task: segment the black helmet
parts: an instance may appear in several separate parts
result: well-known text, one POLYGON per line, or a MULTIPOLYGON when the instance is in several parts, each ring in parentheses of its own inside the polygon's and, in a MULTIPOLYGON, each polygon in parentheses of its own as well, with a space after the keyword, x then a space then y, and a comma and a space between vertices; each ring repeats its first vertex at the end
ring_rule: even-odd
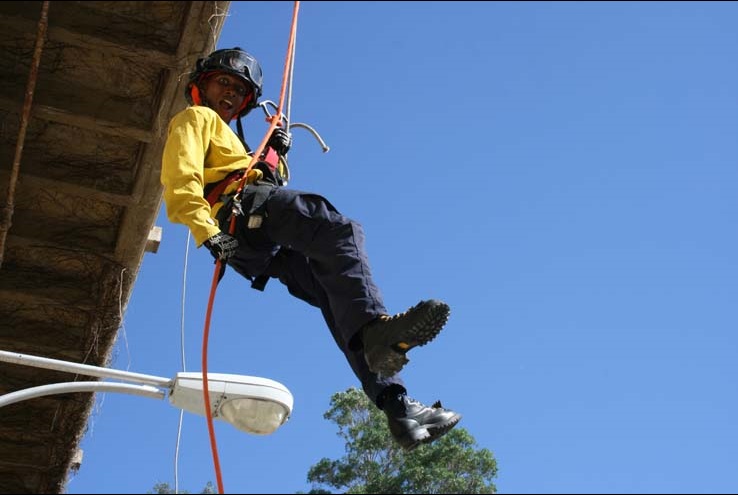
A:
POLYGON ((189 83, 185 90, 185 96, 189 104, 200 104, 200 97, 197 85, 205 74, 216 71, 228 73, 241 79, 253 92, 253 96, 245 102, 244 107, 239 111, 238 116, 246 115, 249 111, 257 106, 257 102, 262 93, 262 70, 260 65, 254 57, 239 47, 216 50, 206 57, 197 60, 195 70, 191 73, 189 83))

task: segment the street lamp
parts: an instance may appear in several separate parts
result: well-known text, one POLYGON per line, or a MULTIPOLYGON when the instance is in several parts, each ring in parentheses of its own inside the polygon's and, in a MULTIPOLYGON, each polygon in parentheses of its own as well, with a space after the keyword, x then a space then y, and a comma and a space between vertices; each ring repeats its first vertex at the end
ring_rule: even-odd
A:
MULTIPOLYGON (((272 433, 290 417, 294 399, 291 394, 282 384, 266 378, 218 373, 208 373, 208 390, 213 418, 225 420, 240 430, 250 433, 264 435, 272 433)), ((169 399, 172 405, 196 414, 205 415, 202 374, 195 372, 181 372, 176 375, 169 399)))
MULTIPOLYGON (((205 415, 202 372, 179 372, 173 379, 76 363, 0 350, 0 361, 92 376, 124 380, 141 384, 110 382, 88 381, 56 383, 29 388, 0 396, 0 407, 33 398, 61 393, 105 391, 126 393, 162 399, 169 393, 169 402, 174 406, 199 415, 205 415)), ((208 391, 212 417, 229 423, 241 431, 261 435, 271 434, 289 419, 293 405, 293 397, 287 388, 278 382, 264 378, 230 374, 208 373, 208 391)))

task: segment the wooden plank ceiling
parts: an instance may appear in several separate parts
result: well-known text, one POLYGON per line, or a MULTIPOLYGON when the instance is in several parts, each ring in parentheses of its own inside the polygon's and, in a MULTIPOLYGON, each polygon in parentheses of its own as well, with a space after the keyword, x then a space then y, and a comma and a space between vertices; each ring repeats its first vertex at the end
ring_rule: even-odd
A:
MULTIPOLYGON (((0 207, 12 222, 0 227, 4 240, 0 254, 0 349, 98 366, 107 365, 161 200, 160 159, 168 118, 185 106, 183 94, 187 73, 197 59, 215 48, 230 2, 7 2, 0 2, 0 207), (33 97, 27 121, 23 117, 24 102, 30 89, 33 97), (33 59, 40 46, 40 64, 31 86, 33 59), (13 195, 11 191, 13 164, 19 167, 13 195)), ((94 400, 92 393, 75 393, 32 399, 0 408, 0 493, 63 493, 69 471, 79 467, 79 448, 94 400)), ((89 377, 9 363, 0 363, 0 395, 45 384, 94 379, 89 377)))

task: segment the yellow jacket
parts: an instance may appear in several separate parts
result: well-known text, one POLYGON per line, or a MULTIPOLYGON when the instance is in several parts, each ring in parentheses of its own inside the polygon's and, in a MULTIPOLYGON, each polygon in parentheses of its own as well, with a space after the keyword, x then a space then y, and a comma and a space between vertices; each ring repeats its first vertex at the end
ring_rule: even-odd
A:
MULTIPOLYGON (((161 175, 161 181, 164 187, 163 193, 168 217, 170 221, 188 226, 198 246, 214 235, 221 232, 217 222, 214 218, 220 203, 211 208, 204 197, 205 185, 223 180, 230 172, 247 168, 251 160, 244 146, 236 134, 216 112, 206 106, 190 106, 173 117, 168 128, 168 136, 163 153, 161 175)), ((234 191, 237 186, 237 181, 232 184, 234 191)))

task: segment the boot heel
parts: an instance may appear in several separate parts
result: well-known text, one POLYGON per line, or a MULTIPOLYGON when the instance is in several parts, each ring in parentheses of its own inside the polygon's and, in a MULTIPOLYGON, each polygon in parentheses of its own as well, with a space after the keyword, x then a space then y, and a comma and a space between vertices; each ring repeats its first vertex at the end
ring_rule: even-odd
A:
POLYGON ((407 451, 411 451, 423 443, 423 441, 429 438, 430 434, 426 428, 417 428, 407 432, 407 433, 400 438, 397 439, 398 443, 407 451))

